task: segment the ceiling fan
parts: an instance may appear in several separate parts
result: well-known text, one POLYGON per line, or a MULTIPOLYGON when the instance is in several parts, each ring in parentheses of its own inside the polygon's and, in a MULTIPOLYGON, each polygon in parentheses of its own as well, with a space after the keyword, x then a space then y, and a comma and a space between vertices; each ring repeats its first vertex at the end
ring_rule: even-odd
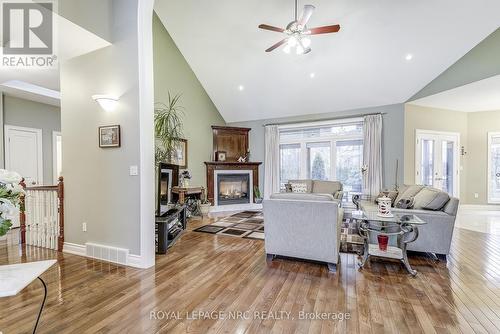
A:
POLYGON ((297 17, 298 9, 298 5, 297 0, 295 0, 295 12, 294 21, 290 22, 285 29, 263 24, 259 25, 260 29, 283 33, 288 36, 264 51, 270 52, 283 45, 286 44, 283 50, 286 53, 290 53, 291 49, 296 47, 296 54, 308 54, 311 50, 310 46, 311 42, 309 35, 314 35, 332 33, 337 33, 340 29, 340 25, 336 24, 336 25, 325 26, 314 28, 307 28, 307 24, 315 8, 313 5, 305 5, 300 18, 297 17))

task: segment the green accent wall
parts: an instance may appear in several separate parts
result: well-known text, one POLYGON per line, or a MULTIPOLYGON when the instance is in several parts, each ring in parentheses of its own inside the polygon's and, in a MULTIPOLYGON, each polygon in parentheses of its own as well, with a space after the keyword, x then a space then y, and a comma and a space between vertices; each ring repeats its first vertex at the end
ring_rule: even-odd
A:
POLYGON ((213 103, 189 65, 175 44, 155 12, 153 19, 154 74, 155 96, 155 101, 167 103, 169 91, 173 95, 180 93, 182 97, 179 104, 185 108, 184 115, 184 131, 185 137, 188 141, 188 169, 193 177, 190 184, 206 186, 206 178, 204 161, 211 161, 212 149, 212 134, 211 125, 225 125, 225 121, 213 103))

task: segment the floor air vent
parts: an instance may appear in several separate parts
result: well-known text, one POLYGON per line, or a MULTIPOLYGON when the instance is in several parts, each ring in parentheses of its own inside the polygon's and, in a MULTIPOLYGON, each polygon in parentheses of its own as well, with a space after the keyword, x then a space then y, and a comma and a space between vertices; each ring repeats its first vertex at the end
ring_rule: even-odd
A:
POLYGON ((101 260, 120 264, 127 265, 127 261, 129 250, 115 247, 111 247, 97 244, 90 243, 86 243, 86 255, 89 257, 101 260))

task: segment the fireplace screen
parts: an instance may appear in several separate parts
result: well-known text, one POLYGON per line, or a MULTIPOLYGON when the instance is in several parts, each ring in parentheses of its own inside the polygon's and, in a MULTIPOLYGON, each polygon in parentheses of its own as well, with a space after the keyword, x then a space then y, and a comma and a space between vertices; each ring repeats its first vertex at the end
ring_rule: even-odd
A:
POLYGON ((249 174, 217 174, 218 195, 218 205, 241 204, 250 203, 250 195, 249 186, 250 178, 249 174))

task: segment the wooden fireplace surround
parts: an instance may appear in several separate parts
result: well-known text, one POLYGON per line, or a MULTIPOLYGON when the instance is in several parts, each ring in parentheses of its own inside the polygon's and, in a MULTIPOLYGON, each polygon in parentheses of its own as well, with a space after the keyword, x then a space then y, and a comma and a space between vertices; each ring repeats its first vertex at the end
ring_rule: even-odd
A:
MULTIPOLYGON (((206 167, 207 187, 207 196, 209 201, 213 204, 216 202, 214 200, 216 195, 214 192, 215 172, 217 170, 252 170, 252 177, 254 185, 258 185, 259 181, 259 165, 263 164, 260 162, 248 162, 244 163, 234 162, 205 162, 206 167)), ((254 201, 255 196, 254 193, 254 198, 250 200, 254 201)))

